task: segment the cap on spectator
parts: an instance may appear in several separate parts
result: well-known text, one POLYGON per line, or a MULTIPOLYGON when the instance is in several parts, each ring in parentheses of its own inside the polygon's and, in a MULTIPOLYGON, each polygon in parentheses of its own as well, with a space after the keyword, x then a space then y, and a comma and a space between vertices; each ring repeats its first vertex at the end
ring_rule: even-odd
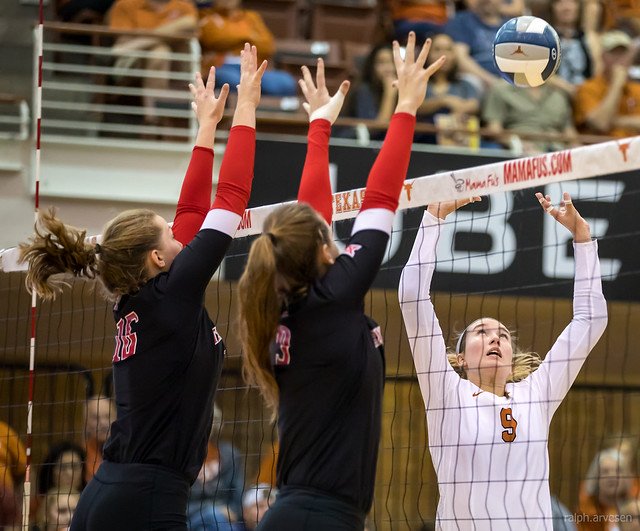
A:
POLYGON ((260 483, 256 485, 253 485, 248 489, 244 493, 242 501, 244 506, 246 506, 264 501, 275 495, 276 489, 274 486, 268 483, 260 483))
POLYGON ((630 36, 626 33, 622 31, 618 30, 614 30, 603 34, 601 38, 601 46, 604 51, 610 51, 618 47, 631 48, 632 44, 632 40, 630 36))

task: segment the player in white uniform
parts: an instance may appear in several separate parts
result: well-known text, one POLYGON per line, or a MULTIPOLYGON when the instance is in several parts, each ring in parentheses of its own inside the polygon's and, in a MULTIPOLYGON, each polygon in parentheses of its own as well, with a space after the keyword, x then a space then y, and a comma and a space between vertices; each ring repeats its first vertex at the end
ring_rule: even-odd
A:
POLYGON ((446 215, 470 201, 443 203, 429 206, 423 217, 409 260, 401 274, 399 297, 420 387, 426 407, 430 451, 437 475, 440 497, 437 513, 438 529, 483 530, 552 530, 549 482, 548 432, 552 416, 567 393, 589 353, 604 332, 607 322, 607 308, 602 292, 596 240, 592 242, 588 223, 579 215, 566 192, 559 208, 552 207, 551 197, 537 193, 537 197, 542 207, 573 234, 576 266, 574 286, 573 317, 536 371, 540 359, 520 352, 513 345, 510 331, 499 321, 486 317, 474 321, 463 332, 452 360, 457 366, 457 371, 448 360, 447 348, 430 297, 430 285, 436 262, 435 252, 441 224, 446 215), (522 359, 527 367, 523 374, 522 359))

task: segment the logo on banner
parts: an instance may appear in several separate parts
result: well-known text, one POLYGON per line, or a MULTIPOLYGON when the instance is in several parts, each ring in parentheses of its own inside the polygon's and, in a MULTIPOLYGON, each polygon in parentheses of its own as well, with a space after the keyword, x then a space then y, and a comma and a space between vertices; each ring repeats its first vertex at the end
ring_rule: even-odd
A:
POLYGON ((618 144, 618 148, 622 154, 624 162, 628 162, 628 157, 627 153, 630 146, 630 142, 619 142, 618 144))
POLYGON ((570 150, 517 160, 504 162, 503 167, 504 183, 509 184, 518 183, 532 180, 543 179, 552 176, 569 173, 573 172, 572 161, 572 154, 570 150))

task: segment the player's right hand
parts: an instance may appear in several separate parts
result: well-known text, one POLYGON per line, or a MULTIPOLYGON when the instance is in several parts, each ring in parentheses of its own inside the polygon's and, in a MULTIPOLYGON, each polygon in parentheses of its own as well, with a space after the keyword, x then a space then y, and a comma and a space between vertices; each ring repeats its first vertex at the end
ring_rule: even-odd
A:
POLYGON ((427 210, 432 215, 441 219, 445 219, 447 215, 462 207, 467 205, 467 204, 482 200, 481 196, 474 196, 467 199, 429 204, 427 210))
POLYGON ((393 41, 393 53, 397 76, 396 85, 398 89, 398 101, 395 112, 404 112, 415 115, 425 97, 428 81, 433 74, 445 63, 444 55, 432 63, 428 68, 424 68, 431 44, 431 39, 426 40, 417 58, 415 56, 415 45, 416 37, 414 31, 410 31, 404 57, 401 56, 399 42, 393 41))

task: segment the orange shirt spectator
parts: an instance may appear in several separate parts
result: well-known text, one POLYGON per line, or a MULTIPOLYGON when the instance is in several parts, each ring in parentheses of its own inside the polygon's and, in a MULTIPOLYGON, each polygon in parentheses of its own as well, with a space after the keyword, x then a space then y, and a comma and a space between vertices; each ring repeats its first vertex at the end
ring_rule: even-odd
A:
POLYGON ((447 6, 445 1, 439 0, 419 0, 415 1, 399 0, 391 0, 390 5, 393 20, 399 19, 414 20, 428 20, 434 23, 442 25, 446 23, 448 19, 447 6))
POLYGON ((274 37, 259 13, 255 11, 242 9, 238 7, 239 2, 234 1, 221 4, 236 4, 229 7, 220 8, 220 2, 216 2, 216 7, 209 7, 201 9, 199 13, 200 42, 205 54, 204 60, 209 62, 202 71, 206 72, 211 65, 218 66, 223 65, 226 54, 238 55, 245 42, 257 46, 260 61, 271 58, 275 51, 274 37))
POLYGON ((448 19, 447 3, 443 0, 390 0, 389 5, 395 33, 395 38, 401 42, 405 41, 410 31, 414 31, 419 40, 423 40, 431 36, 432 34, 441 32, 448 19))
POLYGON ((153 30, 167 23, 178 19, 184 16, 190 16, 197 17, 197 10, 194 4, 189 0, 170 0, 166 1, 148 0, 117 0, 110 13, 110 28, 120 30, 153 30))
POLYGON ((576 521, 579 531, 615 531, 619 529, 618 524, 622 505, 631 499, 631 494, 635 477, 625 455, 618 449, 611 448, 599 452, 594 458, 587 472, 580 498, 576 521))
POLYGON ((26 471, 26 451, 17 433, 6 423, 0 421, 0 528, 20 524, 21 508, 21 500, 18 492, 26 471))
POLYGON ((115 406, 113 400, 105 396, 99 395, 88 399, 85 406, 85 425, 84 429, 85 435, 86 464, 85 471, 85 481, 88 483, 93 477, 102 462, 102 453, 103 447, 108 437, 111 423, 116 417, 115 406))
POLYGON ((640 133, 640 83, 629 80, 628 73, 632 55, 632 40, 628 35, 620 31, 613 31, 603 35, 601 42, 602 48, 603 74, 586 81, 579 87, 575 102, 575 123, 584 132, 594 132, 619 137, 633 136, 640 133))

